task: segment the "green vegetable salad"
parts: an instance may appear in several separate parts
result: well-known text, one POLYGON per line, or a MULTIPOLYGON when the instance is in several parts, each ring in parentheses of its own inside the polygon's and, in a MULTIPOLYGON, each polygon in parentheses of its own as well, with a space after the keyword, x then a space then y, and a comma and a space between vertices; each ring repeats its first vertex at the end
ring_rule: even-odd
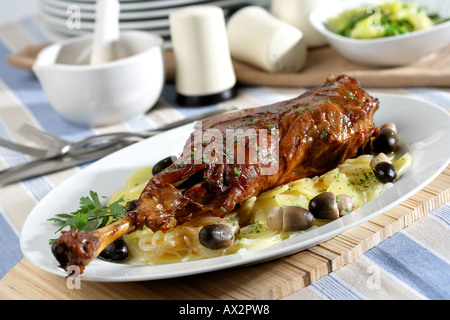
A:
POLYGON ((445 19, 441 18, 438 14, 430 14, 426 7, 411 3, 404 3, 400 1, 388 1, 364 6, 354 9, 345 11, 336 17, 328 19, 325 26, 331 31, 340 35, 358 39, 370 39, 394 36, 430 28, 436 25, 450 20, 449 18, 445 19))

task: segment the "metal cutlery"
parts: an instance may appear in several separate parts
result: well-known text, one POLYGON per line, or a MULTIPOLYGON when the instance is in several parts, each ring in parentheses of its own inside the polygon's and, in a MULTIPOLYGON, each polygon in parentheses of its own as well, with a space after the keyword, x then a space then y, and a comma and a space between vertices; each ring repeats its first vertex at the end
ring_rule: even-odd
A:
POLYGON ((47 148, 49 147, 53 149, 57 148, 61 149, 65 146, 70 143, 68 140, 63 139, 59 137, 38 129, 35 127, 28 124, 24 124, 19 128, 18 133, 29 140, 40 146, 47 148))
POLYGON ((237 110, 237 107, 225 107, 174 122, 163 126, 155 130, 151 130, 139 132, 116 132, 97 135, 84 138, 74 142, 70 142, 28 125, 24 125, 19 129, 19 133, 31 140, 41 145, 45 145, 45 149, 37 148, 15 143, 0 138, 0 146, 1 146, 42 159, 49 159, 55 157, 63 156, 67 154, 77 155, 87 153, 113 145, 125 139, 145 139, 174 128, 196 121, 200 120, 222 113, 237 110))
POLYGON ((3 139, 0 138, 0 146, 4 147, 8 149, 33 156, 39 158, 47 158, 47 150, 33 147, 20 144, 16 143, 3 139))
POLYGON ((39 135, 48 135, 47 133, 34 128, 27 128, 28 133, 34 131, 34 137, 29 139, 36 142, 39 141, 39 144, 44 146, 46 148, 38 148, 16 143, 0 138, 0 146, 22 153, 27 154, 39 159, 50 159, 56 157, 60 157, 70 153, 72 155, 78 155, 87 153, 114 145, 127 138, 147 138, 162 132, 164 131, 153 131, 150 133, 126 132, 106 134, 85 138, 74 142, 70 142, 61 139, 58 144, 56 139, 60 139, 54 136, 54 141, 44 139, 39 135))
POLYGON ((39 159, 1 171, 0 172, 0 187, 13 183, 39 176, 55 172, 100 159, 101 158, 132 144, 133 143, 124 141, 109 147, 89 153, 75 156, 67 154, 63 157, 58 157, 50 159, 39 159))
POLYGON ((132 144, 136 142, 136 138, 141 139, 150 137, 163 132, 189 123, 207 118, 220 113, 238 110, 234 107, 228 107, 214 110, 203 114, 191 117, 163 126, 156 130, 152 130, 141 132, 118 132, 88 137, 72 143, 60 138, 27 125, 21 128, 18 132, 28 137, 35 142, 45 146, 46 149, 35 148, 13 143, 5 140, 0 140, 0 144, 17 151, 30 154, 40 158, 33 161, 1 171, 0 172, 0 186, 65 169, 78 165, 99 159, 109 154, 132 144))
POLYGON ((139 139, 147 138, 163 132, 164 131, 140 132, 120 132, 87 137, 74 142, 70 142, 48 133, 27 125, 23 125, 19 130, 22 135, 44 146, 47 150, 45 158, 50 158, 62 156, 67 154, 76 155, 87 153, 117 144, 117 143, 126 139, 134 138, 139 139))

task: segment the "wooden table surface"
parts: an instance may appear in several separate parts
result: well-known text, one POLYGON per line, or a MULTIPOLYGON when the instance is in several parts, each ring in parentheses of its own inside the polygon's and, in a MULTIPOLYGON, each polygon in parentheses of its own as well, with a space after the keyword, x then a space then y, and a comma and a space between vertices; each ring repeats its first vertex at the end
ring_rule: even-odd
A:
POLYGON ((36 267, 25 259, 12 269, 0 282, 0 299, 34 299, 45 300, 64 299, 87 300, 135 299, 199 300, 204 299, 217 300, 221 299, 230 300, 238 299, 243 300, 280 299, 314 282, 321 277, 339 269, 353 261, 367 251, 404 228, 410 225, 428 213, 450 200, 450 166, 431 183, 412 197, 394 208, 373 219, 309 249, 287 257, 253 266, 173 279, 152 281, 119 283, 76 281, 49 274, 36 267))

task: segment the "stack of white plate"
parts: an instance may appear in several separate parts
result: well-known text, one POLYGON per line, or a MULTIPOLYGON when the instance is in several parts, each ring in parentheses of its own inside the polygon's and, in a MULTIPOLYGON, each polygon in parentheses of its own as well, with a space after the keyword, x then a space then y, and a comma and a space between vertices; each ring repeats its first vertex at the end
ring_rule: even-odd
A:
MULTIPOLYGON (((121 0, 120 26, 121 30, 142 30, 156 33, 163 37, 166 42, 166 45, 170 47, 170 31, 168 18, 170 13, 183 7, 193 5, 215 5, 223 8, 226 16, 228 16, 241 7, 247 5, 266 5, 271 1, 265 0, 158 0, 121 0)), ((96 0, 40 0, 40 10, 48 36, 55 40, 60 40, 65 38, 93 32, 95 27, 95 18, 96 0)))

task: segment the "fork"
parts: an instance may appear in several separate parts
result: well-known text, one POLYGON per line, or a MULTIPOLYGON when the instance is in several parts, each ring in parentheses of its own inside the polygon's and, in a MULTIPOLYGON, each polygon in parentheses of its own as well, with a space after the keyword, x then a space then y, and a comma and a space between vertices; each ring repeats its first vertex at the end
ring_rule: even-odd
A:
POLYGON ((18 133, 22 135, 22 136, 39 145, 45 146, 47 148, 57 148, 61 149, 62 148, 69 143, 69 141, 40 130, 28 124, 24 124, 19 128, 18 133))
POLYGON ((124 132, 110 133, 87 137, 74 142, 70 142, 28 125, 24 125, 19 129, 19 133, 28 138, 43 145, 47 148, 50 148, 45 157, 53 157, 62 156, 69 153, 73 155, 78 155, 109 147, 122 141, 125 139, 135 138, 142 139, 150 137, 163 132, 163 131, 152 130, 147 132, 124 132))
POLYGON ((33 156, 39 158, 45 158, 49 156, 48 150, 41 149, 16 143, 3 139, 0 138, 0 146, 4 147, 8 149, 33 156))
POLYGON ((74 142, 70 142, 25 124, 19 131, 22 135, 39 144, 45 146, 45 148, 39 148, 12 142, 4 139, 0 138, 0 146, 41 159, 48 159, 60 156, 63 156, 69 153, 73 155, 80 155, 109 147, 122 141, 125 139, 136 138, 142 139, 151 137, 164 131, 134 132, 124 132, 105 134, 84 138, 74 142))
MULTIPOLYGON (((34 148, 16 144, 7 141, 4 145, 8 145, 13 149, 20 150, 36 157, 50 158, 64 155, 69 153, 73 155, 78 155, 108 147, 126 139, 145 139, 154 136, 163 132, 192 122, 210 117, 218 114, 237 110, 239 108, 233 107, 224 107, 198 115, 180 120, 161 127, 155 130, 151 130, 140 132, 118 132, 102 134, 88 137, 74 142, 70 142, 26 124, 22 126, 19 130, 21 134, 36 142, 45 146, 48 150, 34 148)), ((0 140, 0 145, 6 140, 0 140)))

